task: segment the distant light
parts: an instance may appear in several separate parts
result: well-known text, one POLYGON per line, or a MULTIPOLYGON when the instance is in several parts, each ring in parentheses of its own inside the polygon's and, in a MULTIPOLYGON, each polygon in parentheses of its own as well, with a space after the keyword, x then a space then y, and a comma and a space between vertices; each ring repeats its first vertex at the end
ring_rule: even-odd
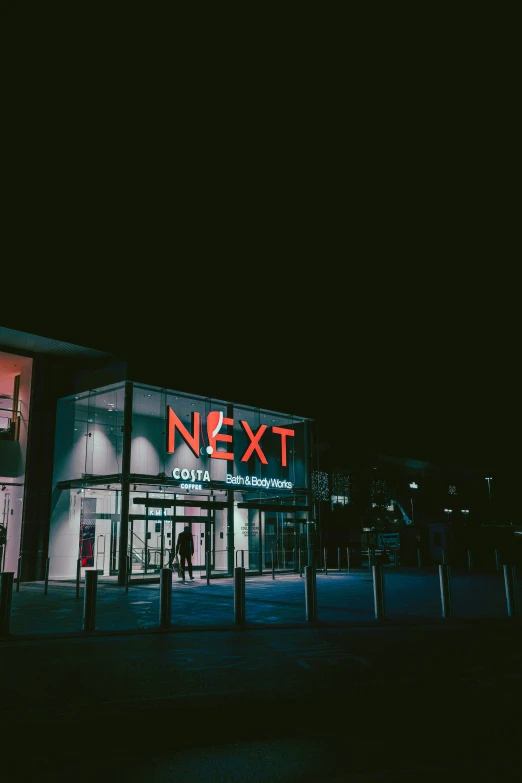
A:
POLYGON ((418 487, 418 485, 414 482, 412 482, 409 484, 410 488, 417 489, 418 487))
POLYGON ((461 513, 468 514, 469 514, 469 510, 467 509, 463 509, 462 508, 461 513))
POLYGON ((448 513, 452 513, 452 509, 448 509, 446 508, 445 507, 444 512, 448 513))
POLYGON ((485 480, 489 480, 488 481, 492 480, 492 477, 485 477, 485 480))

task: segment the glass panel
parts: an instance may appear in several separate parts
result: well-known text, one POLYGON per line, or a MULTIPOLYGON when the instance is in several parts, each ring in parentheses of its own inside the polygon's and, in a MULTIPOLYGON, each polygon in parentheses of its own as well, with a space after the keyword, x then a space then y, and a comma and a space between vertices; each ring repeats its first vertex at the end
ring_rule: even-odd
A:
POLYGON ((50 567, 50 578, 59 578, 76 579, 77 560, 80 559, 81 575, 83 579, 85 568, 96 568, 101 576, 110 577, 117 573, 120 518, 121 491, 118 485, 108 488, 83 488, 61 491, 54 507, 51 519, 49 547, 50 567))
POLYGON ((57 403, 57 414, 54 461, 54 484, 62 481, 81 478, 87 475, 112 475, 120 473, 123 447, 123 423, 124 389, 122 385, 108 387, 61 399, 57 403))
POLYGON ((160 476, 199 483, 227 481, 227 474, 239 479, 231 483, 259 491, 290 494, 292 487, 306 487, 305 421, 297 417, 233 405, 226 402, 135 384, 134 388, 131 473, 160 476), (179 475, 184 470, 187 476, 179 475))
POLYGON ((212 552, 212 570, 218 573, 228 573, 227 532, 228 528, 227 523, 227 509, 218 509, 214 511, 214 518, 212 552))

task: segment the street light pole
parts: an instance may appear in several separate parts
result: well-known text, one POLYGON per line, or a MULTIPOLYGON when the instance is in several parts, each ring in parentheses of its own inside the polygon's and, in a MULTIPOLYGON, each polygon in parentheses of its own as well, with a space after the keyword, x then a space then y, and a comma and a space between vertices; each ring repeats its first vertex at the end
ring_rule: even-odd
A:
MULTIPOLYGON (((413 498, 413 494, 414 493, 410 494, 411 511, 412 517, 412 524, 415 524, 414 519, 414 507, 413 498)), ((415 481, 411 481, 409 485, 410 489, 414 490, 418 489, 418 485, 415 481)))
POLYGON ((452 509, 445 508, 444 511, 447 514, 448 518, 448 524, 450 524, 450 514, 452 513, 452 509))
POLYGON ((462 512, 465 516, 465 524, 467 523, 468 513, 469 515, 469 510, 467 509, 461 509, 461 514, 462 512))

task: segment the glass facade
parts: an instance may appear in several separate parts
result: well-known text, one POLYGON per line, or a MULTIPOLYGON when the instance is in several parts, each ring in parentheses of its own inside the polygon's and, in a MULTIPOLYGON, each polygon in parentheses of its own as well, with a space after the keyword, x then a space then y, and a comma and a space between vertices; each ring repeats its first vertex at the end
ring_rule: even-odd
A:
POLYGON ((188 524, 194 545, 194 571, 210 569, 212 576, 231 575, 236 564, 259 574, 268 569, 298 569, 300 548, 306 549, 306 529, 313 516, 309 475, 314 459, 312 420, 128 382, 58 400, 49 551, 51 578, 74 579, 77 569, 96 568, 101 576, 123 583, 127 579, 158 579, 161 568, 167 566, 182 527, 188 524))

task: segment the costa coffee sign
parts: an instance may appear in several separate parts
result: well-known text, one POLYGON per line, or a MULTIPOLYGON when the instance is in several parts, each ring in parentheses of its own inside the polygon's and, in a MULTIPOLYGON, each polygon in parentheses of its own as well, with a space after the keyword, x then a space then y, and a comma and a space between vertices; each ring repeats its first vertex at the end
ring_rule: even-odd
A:
MULTIPOLYGON (((215 410, 208 413, 205 428, 199 412, 193 411, 191 415, 191 432, 187 429, 171 407, 167 405, 167 452, 171 454, 175 453, 176 437, 177 432, 196 457, 207 454, 211 459, 234 460, 234 450, 233 435, 226 433, 225 428, 234 426, 234 419, 224 416, 222 411, 215 410), (217 442, 229 444, 229 450, 217 451, 217 442)), ((240 462, 247 462, 254 454, 262 464, 268 464, 263 448, 262 439, 268 429, 280 439, 281 466, 287 467, 287 438, 295 436, 295 431, 291 429, 275 426, 269 428, 264 424, 260 425, 254 433, 247 421, 239 419, 239 423, 247 438, 247 446, 240 458, 240 462)))

